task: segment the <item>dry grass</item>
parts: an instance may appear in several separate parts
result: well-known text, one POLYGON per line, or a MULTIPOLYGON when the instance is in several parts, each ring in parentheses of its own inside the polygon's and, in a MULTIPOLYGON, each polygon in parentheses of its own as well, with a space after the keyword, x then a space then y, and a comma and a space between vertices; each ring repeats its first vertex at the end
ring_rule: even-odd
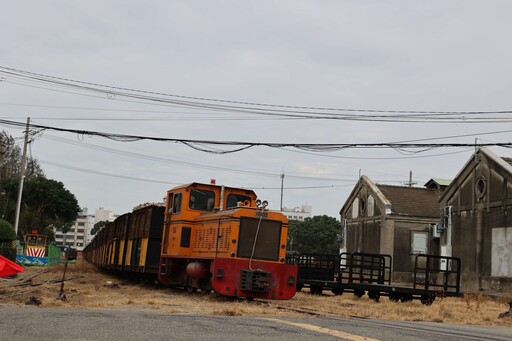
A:
POLYGON ((127 309, 153 309, 172 314, 205 314, 231 316, 270 316, 275 317, 310 316, 314 315, 344 317, 360 317, 393 320, 416 321, 502 326, 512 327, 512 318, 498 319, 498 314, 509 309, 506 300, 493 300, 480 295, 467 295, 463 298, 439 298, 430 306, 424 306, 418 301, 395 303, 382 296, 380 302, 375 302, 366 297, 358 298, 351 294, 345 294, 341 296, 313 296, 306 292, 300 292, 290 301, 253 301, 235 300, 197 293, 192 295, 177 289, 166 289, 150 284, 137 283, 100 272, 94 267, 88 264, 79 263, 68 265, 64 290, 66 300, 57 300, 62 283, 56 282, 62 278, 63 265, 47 268, 30 267, 13 279, 0 279, 0 304, 24 305, 28 301, 38 299, 44 307, 66 308, 127 309), (23 283, 32 285, 16 286, 23 283))

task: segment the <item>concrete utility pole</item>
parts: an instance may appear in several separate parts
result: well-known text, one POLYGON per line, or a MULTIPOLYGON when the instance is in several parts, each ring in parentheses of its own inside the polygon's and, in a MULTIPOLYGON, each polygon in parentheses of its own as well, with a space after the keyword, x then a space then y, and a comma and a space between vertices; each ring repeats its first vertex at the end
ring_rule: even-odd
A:
POLYGON ((25 136, 21 163, 20 172, 20 181, 17 202, 15 220, 15 228, 16 238, 17 238, 19 222, 22 195, 25 175, 26 159, 27 148, 29 132, 30 117, 27 118, 25 136))
POLYGON ((283 172, 280 176, 281 178, 281 190, 280 211, 284 210, 283 209, 283 190, 284 180, 284 176, 285 176, 283 172))

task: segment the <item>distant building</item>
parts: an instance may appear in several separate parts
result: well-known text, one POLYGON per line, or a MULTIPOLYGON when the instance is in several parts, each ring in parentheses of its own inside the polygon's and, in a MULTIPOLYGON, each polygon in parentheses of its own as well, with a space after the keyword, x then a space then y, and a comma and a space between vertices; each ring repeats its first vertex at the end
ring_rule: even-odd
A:
POLYGON ((66 234, 59 230, 54 229, 55 235, 55 245, 61 247, 66 246, 70 246, 77 249, 78 251, 82 251, 85 246, 91 241, 94 236, 90 234, 94 226, 97 222, 104 221, 113 221, 117 217, 112 212, 101 207, 95 211, 95 214, 88 214, 88 208, 84 207, 81 212, 79 212, 77 219, 66 234))
POLYGON ((87 208, 83 208, 81 212, 79 212, 78 218, 68 232, 64 234, 59 230, 55 230, 55 242, 56 246, 70 246, 77 249, 78 251, 82 251, 85 246, 90 240, 89 234, 92 229, 94 225, 94 215, 90 215, 87 208))
POLYGON ((451 181, 452 180, 445 179, 433 178, 428 181, 428 182, 424 184, 424 187, 431 189, 435 189, 441 192, 442 192, 450 185, 451 181))
POLYGON ((302 221, 306 218, 311 218, 312 216, 312 206, 308 205, 301 205, 300 207, 288 208, 284 207, 281 212, 290 220, 298 220, 302 221))
POLYGON ((94 224, 95 224, 102 221, 114 221, 116 217, 116 216, 113 212, 102 207, 101 207, 95 210, 94 218, 95 216, 94 224))

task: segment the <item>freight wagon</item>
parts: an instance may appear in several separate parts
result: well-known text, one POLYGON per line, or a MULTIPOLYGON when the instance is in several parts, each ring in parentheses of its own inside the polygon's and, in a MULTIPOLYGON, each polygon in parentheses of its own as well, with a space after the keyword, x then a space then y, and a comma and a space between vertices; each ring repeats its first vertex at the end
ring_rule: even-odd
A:
POLYGON ((395 284, 391 283, 392 272, 390 255, 354 252, 356 253, 343 253, 339 255, 317 254, 306 253, 302 254, 289 254, 287 262, 298 265, 297 291, 303 288, 309 288, 311 294, 321 295, 324 290, 328 290, 337 295, 347 292, 351 292, 360 298, 366 294, 372 299, 378 302, 381 296, 388 296, 390 300, 403 302, 418 299, 424 304, 431 305, 437 296, 460 296, 460 259, 455 257, 445 257, 422 254, 416 256, 413 280, 412 286, 395 284), (439 268, 442 260, 447 266, 443 269, 439 268))

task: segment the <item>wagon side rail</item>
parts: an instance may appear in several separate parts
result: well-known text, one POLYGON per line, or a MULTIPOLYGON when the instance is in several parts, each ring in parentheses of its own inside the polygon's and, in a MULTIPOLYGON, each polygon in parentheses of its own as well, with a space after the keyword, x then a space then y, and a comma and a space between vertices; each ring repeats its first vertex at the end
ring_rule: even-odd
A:
POLYGON ((355 252, 353 253, 342 253, 340 256, 340 272, 339 281, 347 283, 362 283, 385 284, 391 284, 391 270, 392 256, 385 254, 355 252))
POLYGON ((423 289, 427 291, 434 291, 439 292, 446 296, 460 296, 460 284, 461 262, 459 257, 450 257, 425 254, 418 254, 415 258, 413 285, 414 289, 423 289))

